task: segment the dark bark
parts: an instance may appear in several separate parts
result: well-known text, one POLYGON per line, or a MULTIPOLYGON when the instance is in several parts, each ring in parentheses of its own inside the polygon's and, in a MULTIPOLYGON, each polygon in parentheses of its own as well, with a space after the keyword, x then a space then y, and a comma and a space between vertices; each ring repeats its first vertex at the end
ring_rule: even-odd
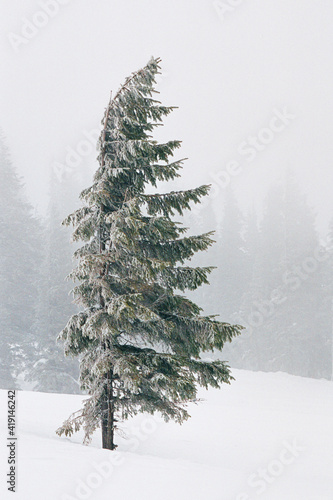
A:
POLYGON ((113 374, 111 369, 105 376, 106 381, 105 392, 102 404, 102 445, 103 449, 113 450, 118 446, 114 444, 114 425, 115 423, 113 393, 113 374))

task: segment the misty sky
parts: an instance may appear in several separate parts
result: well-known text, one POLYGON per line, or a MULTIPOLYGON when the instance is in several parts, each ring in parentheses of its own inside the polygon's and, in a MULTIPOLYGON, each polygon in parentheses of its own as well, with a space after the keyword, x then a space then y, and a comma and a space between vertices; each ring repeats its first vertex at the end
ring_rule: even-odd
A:
MULTIPOLYGON (((24 177, 31 200, 42 214, 46 204, 48 173, 56 162, 64 164, 68 148, 76 149, 85 133, 99 127, 111 90, 115 91, 129 74, 146 64, 152 55, 161 57, 163 74, 159 84, 163 104, 180 106, 165 122, 165 128, 158 133, 158 139, 181 139, 184 143, 179 155, 188 157, 179 187, 193 187, 199 183, 212 183, 217 207, 223 198, 223 186, 228 183, 228 176, 244 209, 251 203, 259 204, 270 182, 279 178, 288 167, 294 169, 302 188, 308 192, 318 214, 319 226, 322 230, 333 213, 333 203, 331 194, 333 147, 331 135, 333 128, 333 107, 332 94, 333 0, 245 0, 232 8, 233 1, 187 0, 99 0, 94 2, 85 0, 13 0, 0 4, 2 78, 1 83, 1 126, 7 139, 14 163, 24 177), (43 4, 53 5, 52 19, 43 4)), ((88 154, 94 171, 96 151, 88 154)))

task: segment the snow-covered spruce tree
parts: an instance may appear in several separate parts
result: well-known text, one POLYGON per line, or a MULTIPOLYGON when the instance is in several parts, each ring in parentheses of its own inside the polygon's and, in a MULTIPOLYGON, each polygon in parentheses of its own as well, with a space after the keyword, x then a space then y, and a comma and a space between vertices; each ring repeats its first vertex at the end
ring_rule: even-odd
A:
POLYGON ((86 241, 76 253, 79 263, 70 276, 81 283, 74 288, 75 300, 85 309, 72 317, 60 335, 65 344, 65 353, 80 357, 80 375, 82 387, 89 395, 81 410, 71 416, 56 432, 60 435, 70 435, 83 426, 87 443, 93 431, 101 425, 103 448, 115 449, 114 437, 115 423, 139 412, 160 412, 164 418, 181 422, 188 417, 186 403, 196 399, 197 385, 218 387, 232 379, 229 367, 221 361, 205 362, 200 359, 200 352, 220 348, 240 332, 242 327, 219 322, 213 317, 200 316, 201 308, 176 291, 193 290, 205 282, 212 268, 191 268, 184 264, 195 252, 206 249, 212 244, 211 233, 188 237, 183 236, 187 229, 171 219, 175 212, 182 214, 184 209, 190 209, 190 202, 198 203, 201 197, 208 193, 209 186, 183 191, 164 194, 146 194, 146 185, 157 186, 157 181, 167 181, 178 177, 183 160, 170 162, 170 158, 180 145, 179 140, 161 144, 152 139, 150 134, 174 108, 162 106, 153 96, 155 80, 160 60, 152 58, 144 68, 130 76, 109 103, 103 121, 103 128, 98 145, 99 151, 99 167, 95 175, 93 185, 80 194, 85 206, 66 218, 64 223, 74 225, 73 239, 86 241))

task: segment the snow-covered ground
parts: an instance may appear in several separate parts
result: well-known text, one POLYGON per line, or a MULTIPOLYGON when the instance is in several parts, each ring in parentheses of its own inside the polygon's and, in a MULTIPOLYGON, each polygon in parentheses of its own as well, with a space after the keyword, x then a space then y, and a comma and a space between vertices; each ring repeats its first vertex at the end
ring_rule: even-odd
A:
POLYGON ((17 395, 17 490, 15 494, 6 490, 7 456, 7 391, 0 392, 1 458, 1 499, 32 500, 112 500, 261 500, 333 500, 333 383, 297 377, 281 373, 272 374, 233 370, 236 381, 220 390, 200 391, 201 403, 190 406, 191 418, 181 426, 142 414, 122 425, 123 436, 117 436, 118 448, 114 453, 101 449, 99 430, 89 446, 82 446, 82 434, 75 435, 70 439, 56 436, 55 430, 71 412, 81 407, 82 396, 59 395, 20 391, 17 395))

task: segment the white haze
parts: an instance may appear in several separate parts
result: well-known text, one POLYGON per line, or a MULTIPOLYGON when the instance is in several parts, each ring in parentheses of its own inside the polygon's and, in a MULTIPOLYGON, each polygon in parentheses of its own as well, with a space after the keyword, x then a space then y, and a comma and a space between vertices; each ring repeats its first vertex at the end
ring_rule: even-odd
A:
MULTIPOLYGON (((161 57, 163 74, 159 84, 163 104, 180 106, 167 120, 160 137, 184 140, 180 155, 189 157, 179 186, 187 186, 213 182, 212 174, 224 170, 228 162, 242 159, 237 151, 240 144, 269 124, 275 109, 287 108, 296 118, 250 163, 245 162, 242 173, 232 178, 232 183, 243 209, 254 202, 260 204, 268 185, 290 167, 294 170, 303 189, 308 192, 318 214, 319 228, 324 230, 332 212, 331 184, 333 180, 331 131, 333 127, 333 103, 332 99, 333 75, 331 59, 333 36, 332 30, 333 6, 331 0, 254 0, 241 2, 221 19, 213 2, 206 0, 142 0, 100 1, 72 0, 59 7, 59 11, 28 43, 19 45, 15 51, 10 40, 14 34, 19 35, 26 19, 31 20, 44 2, 29 0, 21 1, 1 2, 0 10, 2 30, 1 56, 3 72, 1 83, 1 126, 5 134, 14 163, 25 180, 30 198, 40 213, 44 213, 47 200, 49 171, 55 161, 64 162, 67 147, 75 147, 84 137, 83 132, 98 127, 112 90, 116 91, 127 75, 144 65, 152 55, 161 57)), ((92 172, 95 168, 94 153, 89 156, 92 172)), ((217 199, 217 207, 223 196, 222 189, 217 199)))

